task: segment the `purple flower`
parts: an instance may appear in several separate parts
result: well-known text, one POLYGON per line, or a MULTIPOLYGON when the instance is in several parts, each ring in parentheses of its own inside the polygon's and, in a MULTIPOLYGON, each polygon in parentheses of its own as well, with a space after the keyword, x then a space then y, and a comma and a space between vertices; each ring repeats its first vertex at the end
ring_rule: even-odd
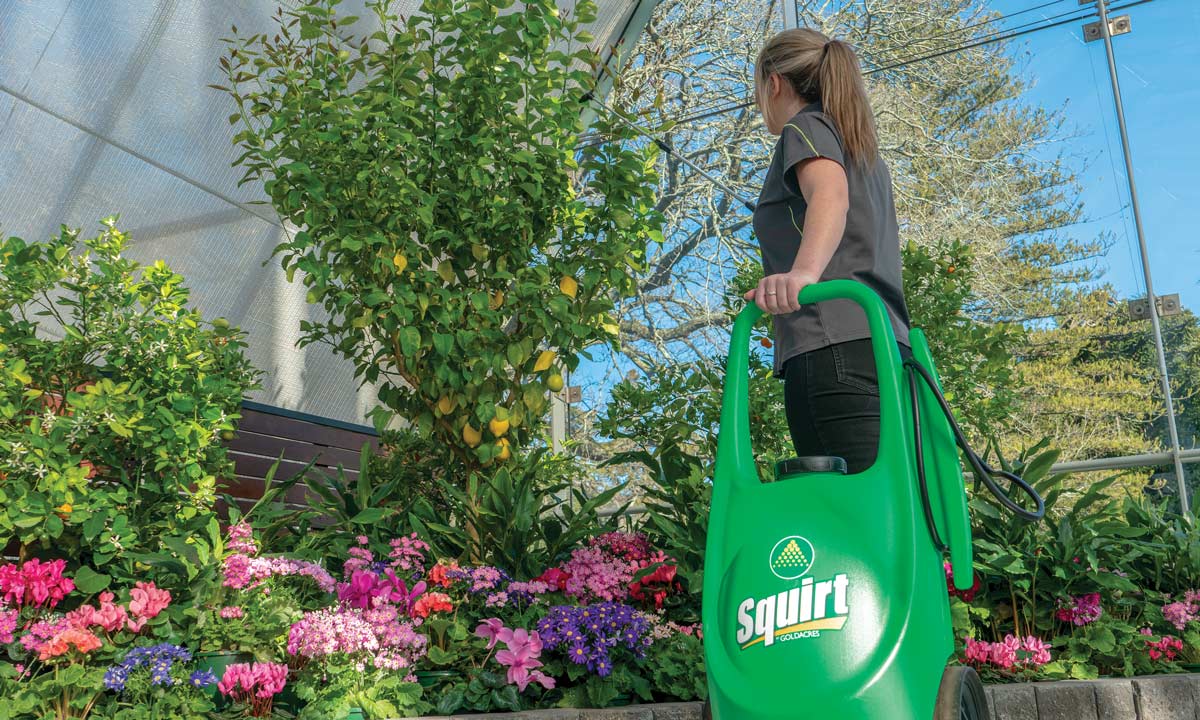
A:
POLYGON ((206 669, 194 671, 189 678, 189 683, 193 686, 199 688, 204 688, 218 683, 218 677, 210 670, 206 669))

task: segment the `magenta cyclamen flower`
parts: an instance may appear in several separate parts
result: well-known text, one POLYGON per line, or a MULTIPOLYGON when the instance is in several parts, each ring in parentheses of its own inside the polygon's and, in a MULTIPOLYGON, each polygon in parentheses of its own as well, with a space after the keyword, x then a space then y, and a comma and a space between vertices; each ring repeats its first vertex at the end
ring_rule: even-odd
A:
POLYGON ((60 559, 49 562, 43 562, 35 558, 27 561, 21 565, 10 564, 0 565, 0 600, 19 609, 24 606, 53 608, 68 594, 75 589, 74 581, 64 576, 65 560, 60 559))
POLYGON ((272 714, 273 697, 283 690, 286 683, 288 670, 286 665, 275 663, 255 663, 230 664, 218 684, 218 690, 224 695, 247 705, 250 717, 268 717, 272 714))
POLYGON ((991 643, 967 638, 966 643, 966 662, 976 666, 990 665, 1003 670, 1028 669, 1043 666, 1051 661, 1050 645, 1039 638, 1033 636, 1017 637, 1008 634, 1003 641, 991 643))

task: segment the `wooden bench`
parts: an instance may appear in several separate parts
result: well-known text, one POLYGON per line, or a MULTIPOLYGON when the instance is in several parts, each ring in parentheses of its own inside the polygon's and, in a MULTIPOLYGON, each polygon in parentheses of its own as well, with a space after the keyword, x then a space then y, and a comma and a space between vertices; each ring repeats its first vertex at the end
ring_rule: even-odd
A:
MULTIPOLYGON (((348 480, 357 480, 362 448, 367 443, 373 452, 379 452, 379 436, 372 427, 351 424, 279 408, 251 401, 244 401, 238 429, 233 438, 225 443, 235 467, 235 476, 221 483, 219 491, 230 494, 246 507, 263 495, 266 475, 277 460, 281 463, 274 477, 277 482, 292 478, 313 460, 315 468, 335 472, 339 464, 348 480)), ((291 489, 285 498, 287 503, 304 503, 304 487, 298 486, 291 489)))

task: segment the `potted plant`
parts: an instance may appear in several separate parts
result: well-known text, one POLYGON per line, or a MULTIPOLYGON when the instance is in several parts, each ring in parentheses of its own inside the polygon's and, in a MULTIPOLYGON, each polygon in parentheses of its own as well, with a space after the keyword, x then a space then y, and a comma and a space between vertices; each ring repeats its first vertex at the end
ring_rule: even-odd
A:
POLYGON ((371 718, 391 718, 417 712, 427 706, 421 700, 421 689, 413 673, 416 662, 425 652, 427 640, 416 628, 401 604, 383 603, 365 609, 343 602, 334 607, 306 613, 289 631, 288 650, 300 666, 296 694, 304 706, 298 717, 317 719, 348 717, 357 712, 371 718))
POLYGON ((104 687, 112 693, 105 707, 105 716, 114 720, 155 720, 168 717, 197 718, 214 709, 214 704, 206 689, 217 686, 218 678, 211 670, 195 667, 192 653, 184 647, 167 643, 151 646, 140 646, 129 649, 120 662, 110 667, 104 674, 104 687))
POLYGON ((119 602, 115 593, 104 590, 110 580, 91 571, 79 571, 73 579, 65 574, 65 560, 44 561, 35 558, 22 563, 0 565, 0 645, 7 645, 12 664, 1 661, 0 681, 8 686, 4 698, 14 716, 29 716, 59 720, 86 720, 98 705, 107 704, 109 687, 105 682, 109 668, 134 645, 175 635, 166 610, 171 603, 171 594, 150 582, 138 582, 119 602), (84 599, 85 593, 100 591, 93 604, 85 602, 65 614, 60 611, 61 604, 84 599))

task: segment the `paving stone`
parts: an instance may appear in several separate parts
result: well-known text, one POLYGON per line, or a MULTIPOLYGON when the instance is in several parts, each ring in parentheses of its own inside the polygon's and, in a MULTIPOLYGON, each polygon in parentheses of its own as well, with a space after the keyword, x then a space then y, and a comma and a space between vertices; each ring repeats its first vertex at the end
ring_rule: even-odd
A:
POLYGON ((1186 676, 1158 676, 1134 679, 1135 695, 1138 707, 1140 720, 1197 720, 1197 709, 1193 687, 1196 681, 1186 676))
POLYGON ((1032 685, 1027 684, 993 685, 994 711, 993 720, 1038 720, 1035 691, 1032 685))
POLYGON ((702 720, 703 703, 665 703, 652 706, 654 720, 702 720))
POLYGON ((1098 720, 1138 720, 1139 716, 1135 699, 1135 693, 1132 680, 1123 678, 1103 679, 1089 682, 1095 696, 1098 720))
POLYGON ((987 703, 989 717, 995 719, 996 715, 994 698, 992 686, 985 686, 985 696, 987 703))
POLYGON ((1096 697, 1092 686, 1087 683, 1059 682, 1034 684, 1036 704, 1035 709, 1039 720, 1098 720, 1096 697))

